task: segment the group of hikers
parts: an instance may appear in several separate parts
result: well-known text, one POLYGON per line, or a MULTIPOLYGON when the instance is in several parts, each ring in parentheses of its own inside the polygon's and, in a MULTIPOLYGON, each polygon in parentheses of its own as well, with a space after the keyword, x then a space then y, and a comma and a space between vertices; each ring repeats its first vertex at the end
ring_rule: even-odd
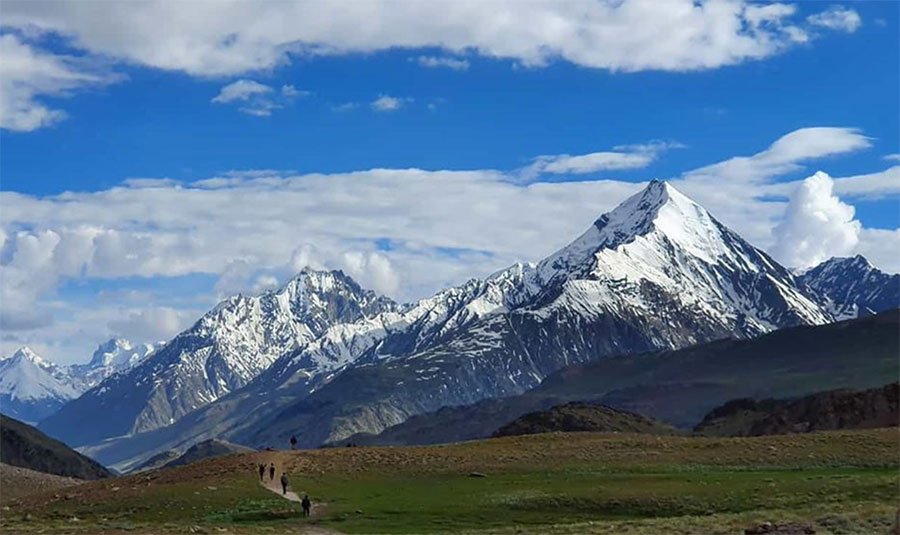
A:
MULTIPOLYGON (((266 463, 259 463, 258 468, 260 482, 264 483, 266 472, 268 469, 269 480, 274 482, 276 471, 275 463, 270 463, 267 468, 266 463)), ((311 502, 308 496, 305 492, 301 500, 301 505, 304 517, 310 516, 311 502)), ((289 485, 289 479, 286 472, 282 472, 280 479, 283 495, 286 495, 289 485)))

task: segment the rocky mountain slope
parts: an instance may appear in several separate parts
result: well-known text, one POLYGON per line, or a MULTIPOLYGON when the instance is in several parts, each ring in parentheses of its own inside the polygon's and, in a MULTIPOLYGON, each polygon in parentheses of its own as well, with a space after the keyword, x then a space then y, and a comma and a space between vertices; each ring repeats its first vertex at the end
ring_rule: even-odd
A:
POLYGON ((44 360, 27 347, 23 347, 10 357, 0 361, 0 411, 7 415, 27 422, 34 423, 58 410, 64 404, 78 396, 80 392, 67 373, 65 369, 44 360))
POLYGON ((521 395, 482 401, 471 405, 449 407, 416 416, 377 435, 357 434, 336 444, 381 445, 429 444, 485 438, 504 423, 531 412, 570 401, 589 401, 643 414, 682 428, 693 428, 711 409, 736 397, 770 398, 794 398, 820 391, 842 388, 864 389, 882 385, 898 376, 897 356, 900 352, 900 311, 896 309, 873 316, 819 326, 787 328, 749 340, 722 340, 674 351, 662 351, 604 359, 566 367, 549 376, 536 388, 521 395))
POLYGON ((138 472, 157 469, 164 467, 165 465, 181 456, 181 452, 174 450, 167 450, 153 456, 129 472, 138 472))
POLYGON ((900 385, 893 383, 881 387, 860 391, 842 389, 820 392, 797 399, 741 399, 733 400, 711 411, 695 428, 696 433, 709 436, 753 436, 796 433, 830 430, 893 427, 900 425, 900 385))
POLYGON ((151 430, 171 424, 189 412, 203 406, 244 385, 270 366, 284 352, 303 347, 319 337, 332 325, 360 320, 396 308, 393 302, 361 288, 352 280, 339 272, 304 271, 277 291, 253 297, 239 295, 224 301, 142 363, 125 373, 113 375, 40 423, 42 429, 74 446, 80 446, 112 437, 151 430))
POLYGON ((833 258, 805 272, 798 278, 801 283, 807 285, 822 298, 823 306, 839 320, 872 314, 900 306, 900 274, 889 275, 872 266, 864 257, 858 255, 850 258, 833 258))
POLYGON ((676 430, 670 426, 638 414, 606 406, 582 402, 570 402, 544 410, 525 414, 499 428, 492 436, 497 437, 556 432, 609 432, 667 434, 677 434, 676 430))
POLYGON ((212 439, 195 444, 181 455, 165 464, 166 468, 184 465, 204 459, 228 455, 253 452, 256 450, 225 441, 216 439, 212 439))
POLYGON ((54 475, 0 463, 0 504, 5 504, 29 495, 44 493, 77 485, 84 482, 84 480, 54 475))
POLYGON ((15 419, 0 415, 0 462, 10 465, 46 473, 81 479, 97 479, 112 475, 106 468, 94 461, 72 450, 64 444, 45 435, 33 427, 15 419))
MULTIPOLYGON (((600 218, 577 240, 534 266, 518 264, 489 277, 443 291, 430 298, 351 321, 335 322, 306 344, 297 344, 249 383, 164 429, 98 444, 114 430, 80 434, 79 440, 91 454, 115 463, 217 436, 255 447, 283 443, 294 433, 306 447, 344 438, 358 432, 378 432, 418 414, 445 406, 473 403, 483 399, 518 394, 538 385, 543 378, 565 365, 618 354, 687 346, 719 338, 755 336, 781 327, 825 323, 833 318, 789 271, 715 220, 707 211, 664 182, 654 181, 647 188, 600 218)), ((164 422, 149 427, 133 426, 121 433, 157 428, 164 422)), ((84 412, 91 405, 75 402, 69 406, 84 412)), ((105 399, 121 399, 122 393, 105 399)))

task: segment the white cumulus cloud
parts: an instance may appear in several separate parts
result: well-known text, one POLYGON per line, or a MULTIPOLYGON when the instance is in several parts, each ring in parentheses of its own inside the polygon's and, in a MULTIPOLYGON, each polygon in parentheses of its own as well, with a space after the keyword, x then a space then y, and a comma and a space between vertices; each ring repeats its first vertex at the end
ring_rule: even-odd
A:
MULTIPOLYGON (((376 52, 395 49, 438 49, 451 56, 464 54, 511 61, 518 66, 540 67, 559 60, 588 68, 630 72, 651 70, 684 72, 711 69, 767 58, 814 37, 806 27, 850 32, 860 24, 856 11, 836 7, 803 21, 792 4, 773 3, 762 5, 743 0, 647 0, 546 2, 537 0, 494 0, 487 2, 464 0, 356 0, 352 2, 173 2, 162 0, 139 2, 50 1, 4 1, 3 26, 8 29, 55 36, 87 58, 184 73, 197 77, 238 76, 274 69, 296 58, 376 52)), ((70 65, 71 59, 45 50, 24 54, 17 38, 5 34, 4 40, 17 39, 17 46, 4 44, 3 57, 27 58, 23 68, 17 67, 16 92, 7 106, 5 127, 27 130, 54 123, 64 115, 39 103, 39 98, 102 81, 70 65)), ((463 69, 465 60, 449 60, 444 56, 422 56, 424 65, 463 69)), ((248 112, 265 116, 264 108, 250 108, 248 112)))
POLYGON ((802 182, 790 198, 783 220, 775 229, 775 243, 771 253, 785 265, 802 268, 813 266, 834 256, 846 256, 856 249, 862 227, 860 223, 854 219, 854 208, 842 202, 833 192, 834 181, 826 173, 818 172, 802 182))
POLYGON ((177 310, 169 307, 153 307, 127 313, 124 317, 108 321, 108 326, 113 334, 132 340, 149 341, 167 341, 198 319, 191 316, 189 312, 177 310))

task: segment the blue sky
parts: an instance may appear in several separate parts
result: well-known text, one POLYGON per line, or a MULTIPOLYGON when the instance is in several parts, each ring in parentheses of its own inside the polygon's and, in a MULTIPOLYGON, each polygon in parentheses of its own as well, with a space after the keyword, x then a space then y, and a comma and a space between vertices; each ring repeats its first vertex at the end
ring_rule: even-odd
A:
POLYGON ((497 1, 496 10, 508 9, 509 26, 493 27, 476 4, 433 4, 430 20, 416 28, 427 3, 370 1, 380 15, 272 2, 226 10, 211 22, 199 6, 148 2, 134 13, 126 3, 10 4, 0 21, 6 101, 0 108, 0 172, 4 309, 2 355, 25 342, 60 360, 82 361, 103 337, 166 338, 183 328, 223 295, 268 289, 304 265, 344 269, 367 285, 401 299, 411 299, 521 260, 536 260, 572 238, 592 220, 651 178, 668 178, 733 228, 789 265, 808 265, 831 255, 864 254, 886 271, 900 270, 900 161, 900 19, 896 2, 753 4, 727 2, 654 4, 645 2, 548 4, 548 9, 497 1), (805 208, 791 202, 803 179, 818 171, 831 175, 819 207, 805 208), (800 255, 783 238, 808 235, 812 245, 800 255), (551 31, 559 19, 571 25, 572 31, 551 31), (680 31, 697 33, 685 42, 672 36, 680 31), (277 22, 299 20, 289 31, 277 22), (820 210, 828 222, 810 222, 820 210))

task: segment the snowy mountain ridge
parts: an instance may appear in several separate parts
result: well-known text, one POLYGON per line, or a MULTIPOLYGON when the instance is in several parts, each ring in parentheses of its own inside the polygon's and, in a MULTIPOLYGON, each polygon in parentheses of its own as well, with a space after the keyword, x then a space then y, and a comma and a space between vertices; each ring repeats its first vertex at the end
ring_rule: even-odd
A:
POLYGON ((28 422, 36 422, 56 411, 63 405, 112 375, 130 369, 154 351, 154 344, 136 344, 121 338, 115 338, 100 345, 88 363, 65 366, 55 364, 42 358, 25 345, 9 357, 0 361, 0 411, 28 422))
POLYGON ((847 258, 834 257, 802 273, 798 279, 820 297, 821 305, 837 319, 846 319, 864 316, 900 306, 900 275, 884 273, 873 266, 861 255, 847 258))
POLYGON ((221 302, 191 327, 178 335, 147 359, 125 373, 113 375, 41 423, 41 428, 78 446, 79 441, 146 431, 171 424, 190 411, 207 404, 242 386, 266 369, 282 354, 305 346, 322 335, 329 326, 339 323, 351 323, 398 307, 393 301, 362 288, 340 271, 324 272, 305 270, 278 289, 256 296, 237 295, 221 302), (90 415, 99 413, 110 414, 110 418, 99 421, 90 415), (73 432, 84 438, 75 440, 73 432))

